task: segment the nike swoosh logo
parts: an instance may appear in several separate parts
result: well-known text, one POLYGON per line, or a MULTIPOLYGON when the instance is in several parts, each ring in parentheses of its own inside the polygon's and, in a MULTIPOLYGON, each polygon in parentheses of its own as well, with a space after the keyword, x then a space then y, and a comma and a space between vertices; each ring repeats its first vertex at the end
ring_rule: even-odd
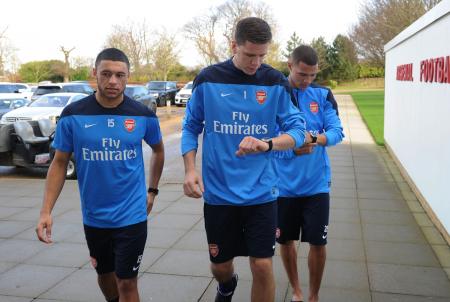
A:
POLYGON ((233 93, 221 93, 221 97, 225 97, 230 95, 233 93))
POLYGON ((133 265, 133 269, 132 267, 133 271, 134 271, 138 270, 140 266, 134 267, 133 265))
POLYGON ((84 126, 85 128, 89 128, 96 125, 97 124, 85 124, 84 126))
POLYGON ((327 238, 327 235, 323 235, 322 238, 325 239, 327 238))

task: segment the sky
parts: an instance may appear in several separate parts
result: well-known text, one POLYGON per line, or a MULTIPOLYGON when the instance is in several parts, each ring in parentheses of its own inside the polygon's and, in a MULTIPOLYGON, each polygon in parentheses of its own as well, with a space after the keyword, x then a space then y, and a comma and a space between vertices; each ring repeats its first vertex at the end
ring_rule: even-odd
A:
MULTIPOLYGON (((156 1, 134 0, 119 1, 115 0, 80 0, 76 1, 60 0, 4 0, 2 4, 2 16, 0 20, 0 31, 5 29, 10 42, 17 50, 16 54, 21 63, 38 60, 65 59, 59 47, 67 49, 75 48, 70 55, 74 57, 94 58, 104 45, 107 35, 111 32, 113 25, 124 24, 130 20, 138 22, 144 21, 153 29, 165 28, 168 32, 176 34, 179 41, 180 62, 187 66, 194 66, 203 62, 192 43, 185 40, 181 28, 194 17, 207 13, 209 8, 222 4, 226 0, 160 0, 156 1)), ((307 43, 313 39, 322 35, 328 43, 332 42, 337 34, 347 34, 352 25, 356 24, 360 7, 363 0, 315 0, 311 1, 299 0, 261 0, 270 7, 278 25, 278 40, 284 50, 287 41, 294 31, 307 43)))

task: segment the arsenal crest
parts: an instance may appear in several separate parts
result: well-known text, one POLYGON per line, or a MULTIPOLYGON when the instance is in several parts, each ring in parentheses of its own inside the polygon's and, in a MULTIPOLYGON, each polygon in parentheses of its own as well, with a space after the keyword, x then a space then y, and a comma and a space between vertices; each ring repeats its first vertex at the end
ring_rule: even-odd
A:
POLYGON ((259 90, 257 91, 256 92, 256 99, 259 104, 263 104, 265 102, 267 95, 265 91, 263 90, 259 90))
POLYGON ((279 238, 281 234, 281 230, 278 228, 277 227, 276 232, 275 236, 276 234, 276 239, 278 239, 279 238))
POLYGON ((124 125, 125 129, 129 132, 131 132, 135 129, 136 123, 134 119, 127 119, 124 121, 124 125))
POLYGON ((210 254, 212 257, 216 257, 219 253, 219 249, 217 244, 209 244, 209 250, 210 254))
POLYGON ((317 113, 319 110, 319 106, 317 102, 313 101, 310 104, 310 111, 313 113, 317 113))

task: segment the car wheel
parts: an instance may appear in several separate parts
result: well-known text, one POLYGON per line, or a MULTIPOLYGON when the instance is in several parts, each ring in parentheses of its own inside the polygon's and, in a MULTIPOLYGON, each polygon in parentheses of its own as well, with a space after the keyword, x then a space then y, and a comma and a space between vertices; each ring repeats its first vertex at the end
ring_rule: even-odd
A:
POLYGON ((73 157, 73 155, 69 160, 67 167, 66 178, 67 179, 76 179, 77 177, 76 170, 75 161, 73 157))

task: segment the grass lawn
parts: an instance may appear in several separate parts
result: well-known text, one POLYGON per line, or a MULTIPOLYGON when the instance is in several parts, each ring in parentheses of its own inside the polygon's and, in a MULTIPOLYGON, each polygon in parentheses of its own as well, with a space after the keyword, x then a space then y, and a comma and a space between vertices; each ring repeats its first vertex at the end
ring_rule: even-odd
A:
POLYGON ((349 93, 352 97, 356 104, 364 120, 376 142, 379 145, 384 145, 384 135, 383 137, 384 129, 384 90, 378 90, 376 91, 355 91, 349 93))

